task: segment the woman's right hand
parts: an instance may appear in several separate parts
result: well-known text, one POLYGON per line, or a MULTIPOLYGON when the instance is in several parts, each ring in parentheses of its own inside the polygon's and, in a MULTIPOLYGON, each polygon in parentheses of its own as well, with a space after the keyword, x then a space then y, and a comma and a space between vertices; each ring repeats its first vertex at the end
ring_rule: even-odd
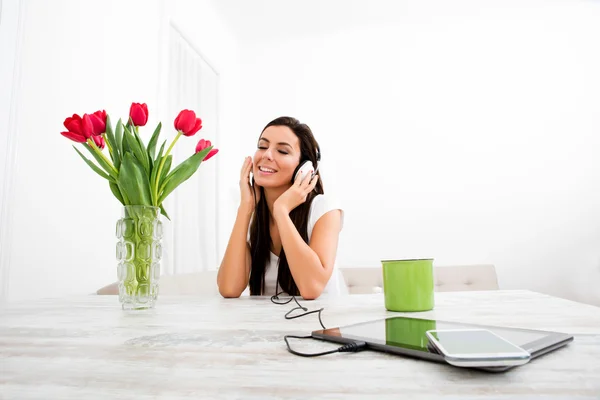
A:
POLYGON ((260 186, 256 185, 252 186, 250 179, 250 173, 253 167, 252 157, 246 157, 242 166, 240 174, 240 182, 241 202, 240 206, 244 208, 249 212, 253 212, 256 205, 260 199, 260 186))

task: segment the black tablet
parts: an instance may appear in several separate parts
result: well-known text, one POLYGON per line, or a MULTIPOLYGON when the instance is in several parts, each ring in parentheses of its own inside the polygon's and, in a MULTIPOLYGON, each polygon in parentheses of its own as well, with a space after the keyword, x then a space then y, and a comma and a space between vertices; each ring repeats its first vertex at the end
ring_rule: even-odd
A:
MULTIPOLYGON (((445 329, 463 329, 472 328, 487 329, 499 335, 524 349, 530 353, 533 359, 565 345, 573 340, 573 336, 568 334, 554 332, 503 327, 471 324, 398 316, 336 328, 313 331, 311 336, 317 339, 340 343, 349 343, 357 340, 366 342, 369 349, 445 363, 444 358, 428 345, 426 331, 445 329)), ((484 368, 491 371, 504 371, 512 367, 502 367, 484 368)))

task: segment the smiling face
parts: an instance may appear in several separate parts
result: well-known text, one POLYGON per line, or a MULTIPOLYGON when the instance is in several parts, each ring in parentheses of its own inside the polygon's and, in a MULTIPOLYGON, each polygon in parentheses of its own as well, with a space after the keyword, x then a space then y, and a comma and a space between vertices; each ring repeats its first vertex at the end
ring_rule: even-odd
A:
POLYGON ((292 174, 299 163, 301 154, 299 139, 289 127, 285 126, 269 126, 263 132, 258 142, 258 147, 253 160, 254 164, 253 171, 254 177, 256 184, 268 188, 286 186, 291 185, 292 174))

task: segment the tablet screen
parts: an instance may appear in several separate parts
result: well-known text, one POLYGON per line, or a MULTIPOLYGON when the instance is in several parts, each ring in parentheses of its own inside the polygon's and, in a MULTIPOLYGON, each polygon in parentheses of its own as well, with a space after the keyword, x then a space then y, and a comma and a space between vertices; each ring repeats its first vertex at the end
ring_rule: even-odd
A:
MULTIPOLYGON (((460 329, 474 327, 475 325, 402 317, 392 317, 385 319, 369 322, 323 331, 324 335, 340 336, 355 340, 360 340, 370 343, 400 347, 428 352, 428 339, 425 332, 429 330, 460 329)), ((513 330, 509 328, 478 326, 489 330, 519 346, 524 346, 547 336, 547 332, 513 330)))

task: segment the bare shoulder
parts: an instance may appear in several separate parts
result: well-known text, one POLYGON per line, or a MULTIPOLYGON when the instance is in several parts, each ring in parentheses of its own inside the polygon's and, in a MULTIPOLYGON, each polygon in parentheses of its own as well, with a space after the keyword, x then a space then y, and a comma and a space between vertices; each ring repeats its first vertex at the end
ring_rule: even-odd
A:
POLYGON ((339 238, 342 222, 342 211, 338 209, 333 209, 324 213, 315 223, 310 240, 309 245, 317 254, 323 265, 327 269, 333 268, 335 262, 339 238))

